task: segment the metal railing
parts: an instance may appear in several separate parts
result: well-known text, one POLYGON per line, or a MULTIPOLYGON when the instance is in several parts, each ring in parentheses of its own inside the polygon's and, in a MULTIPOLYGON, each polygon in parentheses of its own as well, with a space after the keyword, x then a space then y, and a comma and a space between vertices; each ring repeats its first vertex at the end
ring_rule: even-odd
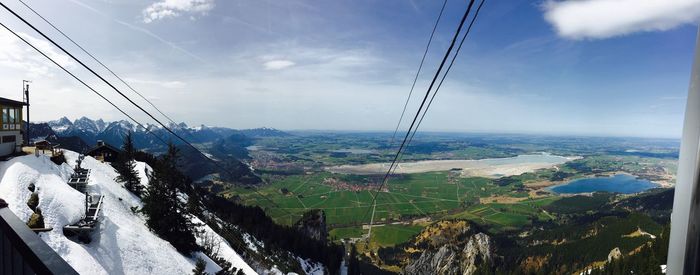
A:
POLYGON ((12 274, 79 274, 69 265, 35 233, 23 222, 11 212, 4 200, 0 199, 0 275, 12 274))

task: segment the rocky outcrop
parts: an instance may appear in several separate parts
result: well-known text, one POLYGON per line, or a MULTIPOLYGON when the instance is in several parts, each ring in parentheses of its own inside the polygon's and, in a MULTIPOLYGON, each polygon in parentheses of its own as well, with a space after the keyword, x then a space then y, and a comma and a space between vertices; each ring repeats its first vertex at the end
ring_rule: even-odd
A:
POLYGON ((326 222, 325 211, 316 209, 305 213, 301 219, 297 222, 295 226, 306 235, 314 239, 319 240, 325 242, 328 236, 328 232, 326 228, 326 222))
POLYGON ((473 274, 480 266, 491 264, 494 256, 492 241, 488 235, 477 231, 466 221, 441 221, 428 227, 415 238, 414 246, 412 250, 421 255, 409 262, 404 269, 404 274, 473 274))
POLYGON ((607 262, 611 262, 614 260, 618 259, 623 255, 618 247, 616 247, 610 251, 608 256, 607 258, 607 262))

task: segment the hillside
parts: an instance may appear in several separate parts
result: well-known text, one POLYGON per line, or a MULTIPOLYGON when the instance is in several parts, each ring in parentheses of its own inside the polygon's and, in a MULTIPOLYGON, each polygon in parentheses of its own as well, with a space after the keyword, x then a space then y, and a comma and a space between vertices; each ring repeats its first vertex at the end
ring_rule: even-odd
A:
POLYGON ((483 269, 489 270, 496 257, 494 253, 494 245, 490 236, 482 232, 476 225, 464 220, 444 220, 436 222, 425 228, 409 241, 399 246, 379 249, 378 254, 387 269, 402 270, 406 274, 472 274, 483 269))
MULTIPOLYGON (((192 272, 197 258, 203 258, 207 263, 207 271, 213 273, 221 268, 201 252, 196 252, 191 258, 178 253, 172 245, 158 237, 147 228, 143 216, 132 212, 131 207, 142 207, 141 200, 130 193, 114 180, 117 175, 112 167, 89 157, 85 158, 82 166, 92 170, 87 192, 104 194, 103 214, 98 230, 92 233, 92 241, 88 244, 79 243, 64 236, 60 229, 79 220, 83 214, 84 195, 66 184, 77 156, 75 152, 66 152, 68 164, 56 165, 46 156, 27 156, 19 157, 0 163, 0 193, 9 204, 10 209, 22 220, 27 221, 33 211, 26 205, 30 196, 29 185, 35 185, 39 198, 38 208, 42 210, 45 226, 53 228, 50 232, 40 233, 40 237, 63 258, 81 274, 187 274, 192 272)), ((202 243, 205 235, 219 241, 219 255, 247 274, 257 273, 222 238, 208 227, 199 228, 204 232, 198 236, 198 242, 202 243)), ((149 169, 145 163, 138 163, 139 170, 149 169)), ((145 171, 141 171, 143 183, 147 184, 145 171)))
POLYGON ((77 152, 83 152, 91 147, 80 138, 76 136, 58 136, 48 123, 30 123, 29 132, 29 139, 32 141, 36 141, 44 139, 54 144, 59 144, 60 148, 66 149, 77 152))

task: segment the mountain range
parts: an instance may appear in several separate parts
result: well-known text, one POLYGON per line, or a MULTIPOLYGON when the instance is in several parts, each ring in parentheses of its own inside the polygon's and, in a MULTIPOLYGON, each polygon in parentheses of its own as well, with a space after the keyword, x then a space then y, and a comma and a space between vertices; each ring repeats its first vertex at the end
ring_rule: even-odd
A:
MULTIPOLYGON (((171 142, 179 146, 184 143, 170 134, 166 129, 159 125, 149 124, 144 124, 143 127, 124 120, 106 122, 102 119, 94 120, 86 117, 82 117, 73 121, 65 117, 47 122, 51 130, 59 137, 78 137, 90 146, 94 145, 99 140, 119 148, 126 134, 131 131, 136 147, 155 152, 162 151, 166 145, 160 141, 171 142)), ((175 124, 170 122, 167 127, 190 143, 203 143, 212 142, 229 137, 235 134, 240 134, 250 138, 277 136, 285 136, 290 134, 275 129, 265 128, 238 130, 222 127, 211 127, 203 125, 191 127, 184 123, 175 124)))
MULTIPOLYGON (((146 124, 142 127, 124 120, 107 122, 102 119, 95 120, 85 117, 72 121, 65 117, 59 119, 42 123, 31 123, 29 130, 29 138, 34 141, 44 139, 57 144, 62 148, 77 152, 84 152, 95 145, 100 140, 115 147, 120 148, 127 133, 131 132, 134 144, 137 149, 157 154, 163 152, 167 149, 167 143, 171 142, 179 148, 182 159, 187 160, 180 164, 182 172, 190 178, 197 179, 211 175, 215 175, 225 182, 232 182, 246 184, 256 184, 262 181, 258 178, 244 161, 249 158, 247 147, 253 144, 254 139, 263 137, 284 136, 291 135, 282 131, 270 128, 262 128, 238 130, 222 127, 211 127, 202 125, 197 127, 190 127, 184 123, 174 124, 169 124, 168 128, 204 152, 208 157, 204 156, 169 133, 165 128, 151 124, 146 124)), ((210 181, 202 183, 207 188, 214 183, 210 181)))

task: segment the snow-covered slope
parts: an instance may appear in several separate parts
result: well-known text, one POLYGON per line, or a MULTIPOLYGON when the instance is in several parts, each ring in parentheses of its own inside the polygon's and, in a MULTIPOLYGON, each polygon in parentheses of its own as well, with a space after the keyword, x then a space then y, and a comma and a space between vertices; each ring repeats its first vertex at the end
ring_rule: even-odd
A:
MULTIPOLYGON (((190 274, 195 265, 196 257, 204 258, 207 263, 207 271, 211 273, 218 271, 219 267, 202 253, 197 253, 191 258, 178 253, 174 247, 149 231, 142 216, 133 213, 131 207, 142 207, 140 199, 129 192, 113 179, 118 175, 110 166, 87 156, 83 162, 83 168, 92 169, 88 186, 88 193, 99 193, 105 196, 100 224, 92 236, 92 242, 88 244, 79 243, 65 237, 62 232, 62 227, 78 221, 83 214, 84 195, 66 184, 78 155, 75 152, 65 152, 69 164, 57 166, 45 156, 26 156, 14 158, 5 162, 0 162, 0 197, 8 201, 10 209, 22 220, 27 221, 33 212, 26 204, 30 196, 29 185, 34 184, 39 195, 39 207, 42 211, 46 227, 53 227, 52 231, 40 234, 42 239, 81 274, 190 274)), ((227 243, 207 226, 202 226, 206 235, 214 236, 219 243, 220 255, 247 274, 256 274, 227 243)), ((138 163, 139 170, 150 169, 146 164, 138 163)), ((145 172, 142 176, 145 184, 145 172)))

